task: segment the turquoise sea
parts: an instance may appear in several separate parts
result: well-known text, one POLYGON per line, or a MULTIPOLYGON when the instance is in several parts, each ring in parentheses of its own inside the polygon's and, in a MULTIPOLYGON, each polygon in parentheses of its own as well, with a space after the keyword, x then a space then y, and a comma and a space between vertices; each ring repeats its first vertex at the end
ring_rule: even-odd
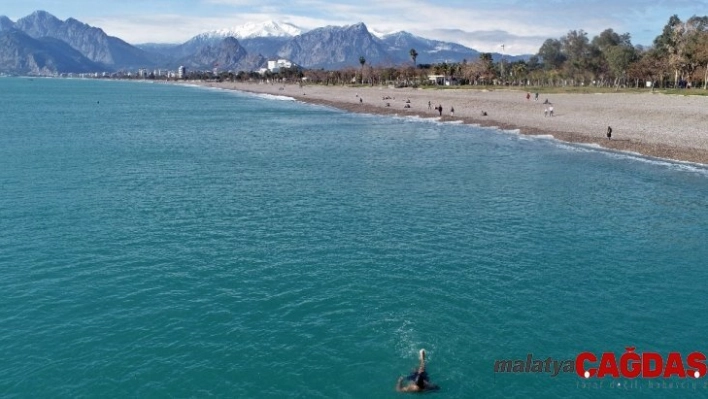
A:
POLYGON ((430 379, 441 387, 438 398, 706 397, 708 378, 678 381, 652 380, 583 380, 573 373, 494 373, 494 362, 503 359, 573 359, 582 351, 623 353, 629 345, 641 352, 707 352, 708 254, 708 169, 702 166, 650 159, 487 128, 416 119, 354 114, 279 98, 175 85, 83 80, 0 78, 0 398, 395 398, 395 380, 416 366, 418 349, 428 349, 430 379))

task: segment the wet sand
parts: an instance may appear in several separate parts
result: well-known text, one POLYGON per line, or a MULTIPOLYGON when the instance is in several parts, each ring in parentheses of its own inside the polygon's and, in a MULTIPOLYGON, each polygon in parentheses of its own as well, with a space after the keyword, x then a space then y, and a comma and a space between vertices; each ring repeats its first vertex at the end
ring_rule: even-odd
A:
POLYGON ((281 84, 235 83, 223 83, 203 82, 198 85, 292 97, 305 102, 326 105, 353 112, 390 115, 415 115, 428 118, 437 116, 443 121, 461 121, 465 123, 519 130, 522 134, 537 135, 551 135, 562 141, 578 143, 593 143, 612 150, 627 151, 660 158, 708 164, 708 96, 668 95, 654 93, 572 94, 539 94, 539 100, 534 102, 534 92, 528 100, 525 92, 517 90, 482 90, 461 88, 451 89, 421 89, 381 87, 359 87, 281 84), (612 127, 612 140, 607 140, 606 133, 608 125, 612 127), (545 116, 543 111, 552 106, 554 115, 545 116), (442 116, 433 108, 442 104, 442 116), (547 98, 551 104, 543 104, 547 98))

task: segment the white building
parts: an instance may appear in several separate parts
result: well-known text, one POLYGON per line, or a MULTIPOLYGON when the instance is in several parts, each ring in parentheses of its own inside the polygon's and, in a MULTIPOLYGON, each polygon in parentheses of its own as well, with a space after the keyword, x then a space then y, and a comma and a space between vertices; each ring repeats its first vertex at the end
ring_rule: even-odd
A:
POLYGON ((280 59, 273 61, 269 60, 267 63, 267 69, 271 72, 275 73, 279 72, 281 68, 291 68, 293 64, 289 61, 285 59, 280 59))
POLYGON ((186 67, 182 66, 181 65, 178 69, 177 73, 177 77, 180 79, 182 79, 186 77, 186 67))

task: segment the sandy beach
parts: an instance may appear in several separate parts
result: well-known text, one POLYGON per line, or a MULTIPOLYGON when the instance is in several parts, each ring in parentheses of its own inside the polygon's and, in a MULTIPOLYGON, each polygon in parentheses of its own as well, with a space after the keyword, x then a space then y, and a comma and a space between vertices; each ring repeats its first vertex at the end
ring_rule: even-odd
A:
POLYGON ((616 93, 610 94, 539 94, 538 102, 534 100, 534 92, 528 100, 525 90, 425 89, 378 87, 352 87, 311 85, 240 83, 199 83, 205 86, 292 97, 301 101, 326 105, 350 111, 375 114, 416 115, 423 117, 441 117, 435 107, 442 104, 442 121, 453 121, 518 130, 523 134, 538 134, 551 135, 560 140, 578 143, 594 143, 609 149, 634 152, 653 157, 708 164, 708 97, 667 95, 646 92, 641 94, 616 93), (608 141, 606 134, 608 125, 612 127, 612 139, 608 141), (543 114, 552 105, 553 116, 543 114), (546 99, 552 104, 543 104, 546 99))

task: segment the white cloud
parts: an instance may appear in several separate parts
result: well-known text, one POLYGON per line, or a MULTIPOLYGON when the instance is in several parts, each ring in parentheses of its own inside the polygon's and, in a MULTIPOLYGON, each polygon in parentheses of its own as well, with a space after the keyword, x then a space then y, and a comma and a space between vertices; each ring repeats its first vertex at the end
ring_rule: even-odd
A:
POLYGON ((232 25, 234 21, 228 18, 197 18, 190 16, 171 14, 169 15, 134 15, 121 18, 92 18, 83 22, 103 29, 108 35, 117 37, 132 44, 136 44, 152 42, 159 43, 182 43, 202 32, 232 25))
MULTIPOLYGON (((562 0, 477 0, 473 3, 460 0, 437 1, 418 0, 263 0, 256 2, 249 0, 157 0, 146 3, 131 2, 128 8, 111 4, 101 9, 81 0, 66 0, 61 3, 48 0, 37 0, 32 6, 66 17, 70 15, 82 21, 104 29, 108 34, 119 37, 131 43, 156 42, 183 42, 202 32, 268 20, 285 21, 307 29, 330 25, 346 25, 363 21, 369 28, 386 32, 404 30, 420 36, 460 43, 481 51, 491 51, 502 42, 506 43, 509 54, 535 53, 546 38, 560 38, 572 29, 583 29, 592 37, 608 27, 622 33, 630 32, 634 43, 648 44, 657 36, 670 16, 675 13, 685 19, 695 14, 704 15, 708 12, 708 0, 585 0, 581 2, 562 0), (166 10, 164 15, 155 10, 166 10), (126 14, 126 8, 135 14, 126 14)), ((13 4, 10 9, 20 7, 13 4)))

